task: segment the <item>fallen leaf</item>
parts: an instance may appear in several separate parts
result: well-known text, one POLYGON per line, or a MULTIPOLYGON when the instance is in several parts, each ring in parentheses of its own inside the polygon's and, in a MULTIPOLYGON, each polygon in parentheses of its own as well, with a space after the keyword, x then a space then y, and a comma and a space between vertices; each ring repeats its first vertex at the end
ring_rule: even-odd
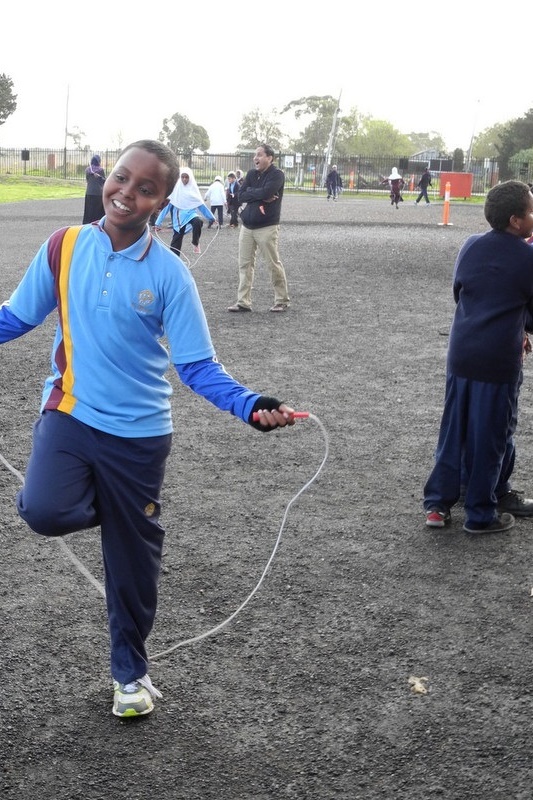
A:
POLYGON ((423 694, 427 694, 429 690, 427 685, 429 681, 429 677, 423 677, 409 676, 408 682, 410 686, 413 693, 423 694))

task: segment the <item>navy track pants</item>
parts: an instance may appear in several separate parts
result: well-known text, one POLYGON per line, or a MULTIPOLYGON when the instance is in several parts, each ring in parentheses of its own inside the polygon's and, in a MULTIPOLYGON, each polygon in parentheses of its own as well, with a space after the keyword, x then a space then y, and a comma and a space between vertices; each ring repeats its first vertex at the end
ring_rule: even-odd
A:
POLYGON ((146 438, 122 438, 99 431, 59 411, 45 411, 34 425, 32 449, 23 486, 17 496, 18 513, 36 533, 48 536, 59 536, 100 525, 111 648, 111 674, 117 681, 127 683, 143 676, 149 670, 145 642, 154 624, 164 531, 160 524, 160 493, 164 477, 165 465, 171 446, 172 434, 146 438))
POLYGON ((435 459, 435 465, 424 488, 424 509, 436 508, 444 511, 449 509, 458 501, 462 484, 466 483, 465 504, 466 524, 483 525, 492 521, 496 515, 497 499, 510 490, 510 479, 514 468, 515 456, 514 435, 517 423, 518 398, 523 375, 515 383, 499 384, 475 381, 448 375, 446 385, 446 395, 435 459))

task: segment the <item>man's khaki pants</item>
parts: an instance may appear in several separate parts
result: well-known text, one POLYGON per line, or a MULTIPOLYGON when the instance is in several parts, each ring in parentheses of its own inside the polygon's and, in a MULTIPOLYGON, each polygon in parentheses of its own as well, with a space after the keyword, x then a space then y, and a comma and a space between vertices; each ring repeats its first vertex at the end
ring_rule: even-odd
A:
POLYGON ((263 258, 270 272, 271 280, 274 290, 274 303, 288 305, 290 301, 285 271, 278 252, 279 225, 274 225, 256 229, 249 229, 241 224, 239 238, 239 282, 237 302, 240 306, 251 308, 252 304, 252 293, 257 249, 263 258))

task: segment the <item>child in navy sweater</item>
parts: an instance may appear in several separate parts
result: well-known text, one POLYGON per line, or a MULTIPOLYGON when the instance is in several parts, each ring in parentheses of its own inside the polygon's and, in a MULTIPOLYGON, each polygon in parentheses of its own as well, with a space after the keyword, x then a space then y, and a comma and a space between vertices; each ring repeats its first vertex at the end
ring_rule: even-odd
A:
POLYGON ((450 334, 447 362, 446 394, 434 467, 424 488, 424 507, 428 527, 443 527, 451 521, 450 510, 458 500, 464 487, 465 531, 472 533, 505 531, 512 527, 516 516, 533 516, 533 502, 511 488, 510 481, 515 459, 514 441, 524 353, 527 349, 527 332, 533 330, 533 249, 525 240, 533 234, 533 196, 527 184, 513 180, 496 185, 487 194, 484 212, 492 230, 469 237, 460 250, 454 269, 453 290, 456 308, 450 334))

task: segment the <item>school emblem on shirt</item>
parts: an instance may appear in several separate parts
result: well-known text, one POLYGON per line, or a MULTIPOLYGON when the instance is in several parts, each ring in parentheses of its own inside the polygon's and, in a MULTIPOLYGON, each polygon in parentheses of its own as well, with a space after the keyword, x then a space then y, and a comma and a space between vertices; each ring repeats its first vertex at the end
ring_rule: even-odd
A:
POLYGON ((135 300, 132 304, 136 310, 141 313, 147 313, 149 308, 153 303, 155 298, 153 294, 150 290, 146 289, 139 292, 136 302, 135 300))
POLYGON ((153 516, 155 512, 155 508, 156 508, 154 503, 151 502, 146 505, 144 512, 147 517, 151 517, 153 516))

